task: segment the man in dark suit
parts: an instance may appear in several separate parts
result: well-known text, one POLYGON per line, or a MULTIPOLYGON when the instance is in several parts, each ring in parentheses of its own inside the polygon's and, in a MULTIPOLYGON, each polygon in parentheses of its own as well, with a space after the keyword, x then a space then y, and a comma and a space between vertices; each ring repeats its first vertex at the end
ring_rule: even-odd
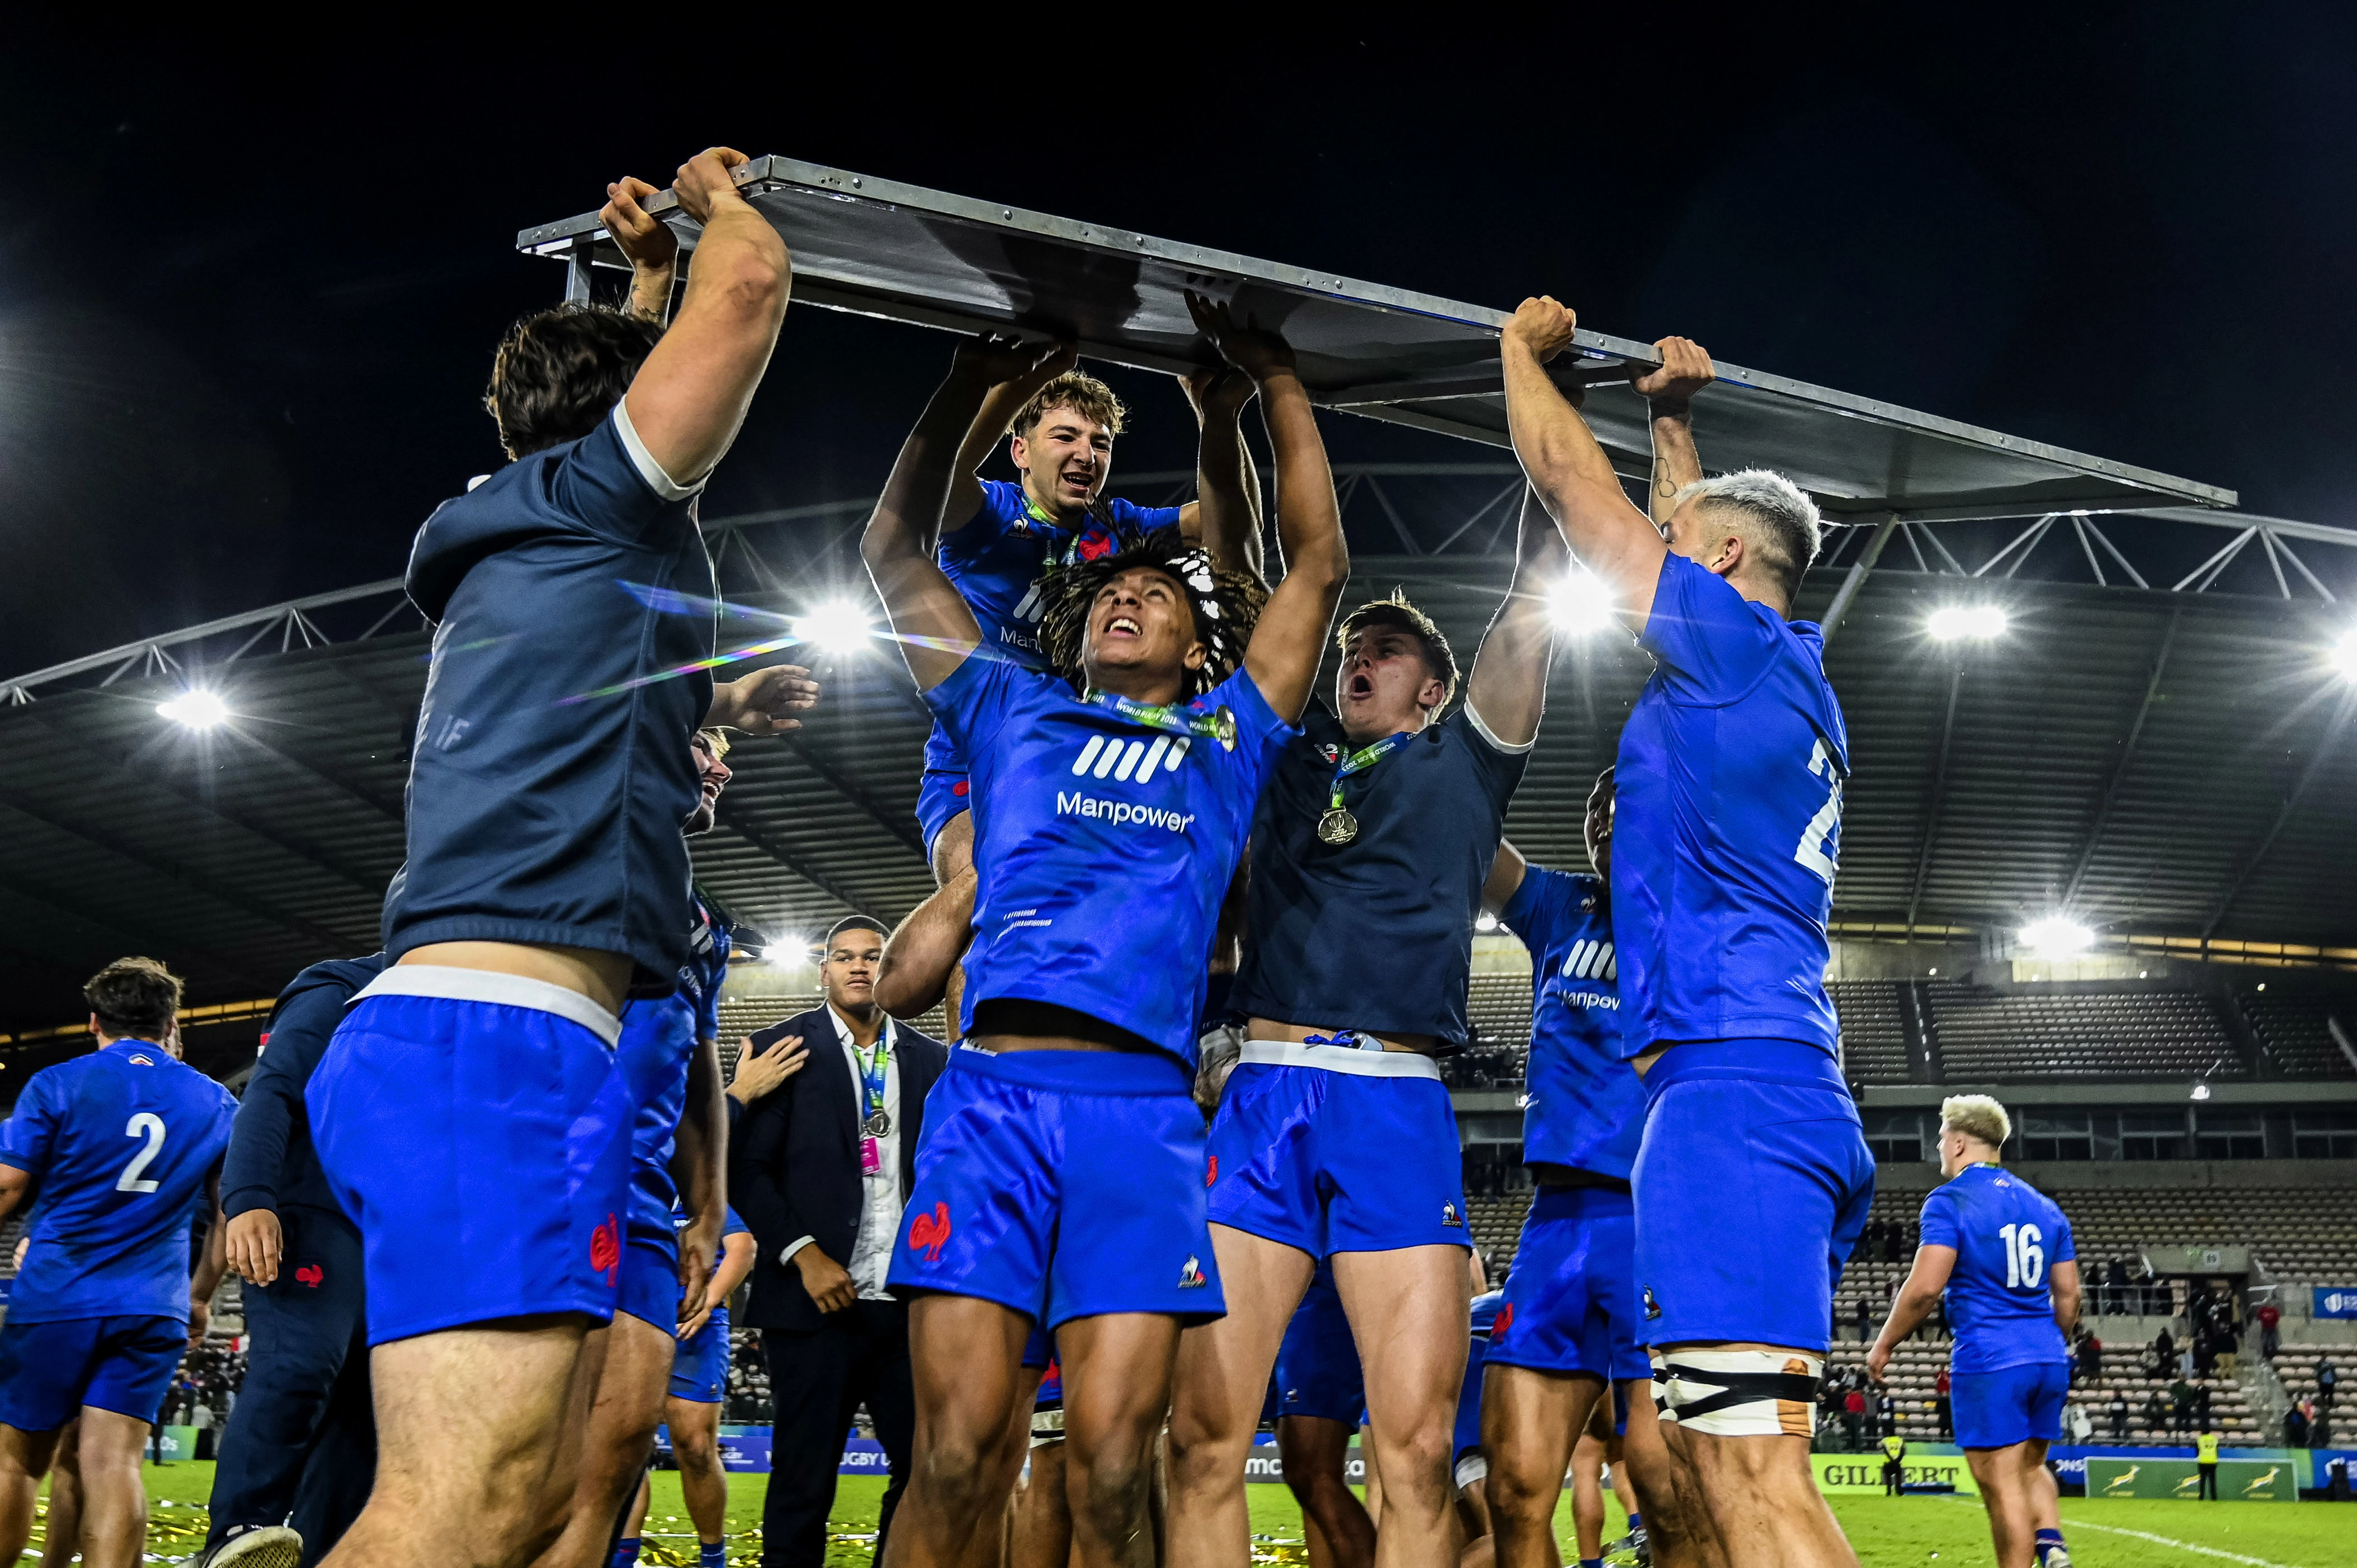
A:
POLYGON ((733 1140, 730 1188, 734 1206, 760 1243, 744 1325, 761 1328, 775 1410, 771 1465, 764 1513, 764 1568, 820 1568, 844 1436, 859 1404, 866 1402, 891 1472, 878 1530, 887 1531, 905 1482, 914 1420, 906 1305, 884 1288, 914 1171, 925 1099, 948 1059, 943 1044, 888 1018, 873 999, 886 928, 855 915, 830 930, 819 972, 825 1004, 750 1036, 756 1048, 799 1037, 807 1050, 807 1067, 745 1111, 733 1140))

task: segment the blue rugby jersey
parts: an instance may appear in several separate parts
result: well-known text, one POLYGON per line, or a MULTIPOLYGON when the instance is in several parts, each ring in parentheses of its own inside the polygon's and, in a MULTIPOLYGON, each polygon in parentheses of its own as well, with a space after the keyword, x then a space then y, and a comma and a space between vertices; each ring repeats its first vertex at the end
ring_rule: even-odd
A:
POLYGON ((0 1162, 29 1173, 41 1192, 25 1268, 15 1283, 8 1305, 9 1323, 39 1323, 98 1316, 161 1316, 185 1322, 188 1315, 191 1219, 226 1152, 236 1102, 226 1089, 150 1042, 124 1040, 32 1075, 0 1134, 0 1162))
MULTIPOLYGON (((989 655, 1006 657, 1032 671, 1047 669, 1038 643, 1045 580, 1068 548, 1088 560, 1134 544, 1153 530, 1178 525, 1178 508, 1142 508, 1117 497, 1103 500, 1103 515, 1086 517, 1077 530, 1042 521, 1031 515, 1020 483, 984 480, 982 506, 965 524, 940 537, 937 562, 974 614, 989 655)), ((967 765, 938 723, 927 742, 926 767, 962 771, 967 765)))
POLYGON ((716 651, 715 576, 691 508, 695 487, 673 486, 636 440, 621 404, 590 435, 521 458, 436 509, 416 536, 407 575, 410 597, 437 628, 407 785, 407 862, 387 895, 382 923, 389 961, 423 944, 462 940, 559 944, 630 955, 639 968, 633 994, 662 995, 673 987, 691 929, 689 857, 680 829, 698 805, 698 779, 686 740, 710 707, 711 673, 688 667, 716 651))
POLYGON ((1534 1007, 1523 1146, 1525 1164, 1554 1164, 1628 1182, 1643 1131, 1645 1095, 1642 1081, 1622 1056, 1616 948, 1609 902, 1599 878, 1531 865, 1499 917, 1529 948, 1534 962, 1534 1007))
POLYGON ((2068 1219, 2052 1201, 1997 1165, 1977 1163, 1928 1195, 1920 1213, 1921 1244, 1954 1248, 1958 1256, 1944 1294, 1946 1314, 1954 1336, 1951 1369, 1958 1373, 1989 1372, 2026 1364, 2068 1361, 2069 1349, 2054 1316, 2049 1276, 2052 1264, 2075 1261, 2075 1247, 2068 1219))
POLYGON ((1166 734, 1077 698, 1064 680, 976 654, 925 697, 971 763, 976 796, 974 859, 979 875, 960 1029, 970 1034, 974 1005, 986 1000, 1024 999, 1068 1007, 1144 1038, 1192 1067, 1210 949, 1220 907, 1243 848, 1256 799, 1278 746, 1297 731, 1271 710, 1248 672, 1240 670, 1188 706, 1191 714, 1232 713, 1234 749, 1207 736, 1166 734))
POLYGON ((1843 714, 1823 671, 1823 641, 1813 623, 1789 623, 1693 561, 1672 553, 1664 561, 1641 644, 1657 662, 1622 731, 1617 762, 1612 904, 1624 1009, 1622 1054, 1634 1057, 1661 1043, 1757 1038, 1792 1040, 1835 1051, 1837 1020, 1823 983, 1847 749, 1843 714))
POLYGON ((658 1226, 677 1202, 678 1193, 669 1168, 683 1109, 690 1060, 700 1039, 718 1036, 718 996, 731 950, 730 930, 697 896, 689 959, 678 971, 676 989, 667 997, 630 1002, 623 1011, 616 1059, 634 1103, 632 1199, 635 1222, 645 1228, 658 1226))
POLYGON ((1359 821, 1358 833, 1348 844, 1325 844, 1316 830, 1329 806, 1335 767, 1355 749, 1323 703, 1313 699, 1299 736, 1284 745, 1262 797, 1254 824, 1245 948, 1229 1000, 1233 1010, 1292 1024, 1435 1036, 1453 1046, 1465 1043, 1473 925, 1502 830, 1503 815, 1528 762, 1530 747, 1509 748, 1492 739, 1468 704, 1426 728, 1377 763, 1343 779, 1344 804, 1359 821))

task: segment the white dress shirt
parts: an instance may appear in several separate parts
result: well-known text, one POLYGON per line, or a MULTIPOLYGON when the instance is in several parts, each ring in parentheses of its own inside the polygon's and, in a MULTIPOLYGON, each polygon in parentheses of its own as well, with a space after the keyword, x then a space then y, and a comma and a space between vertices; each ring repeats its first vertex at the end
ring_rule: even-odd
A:
MULTIPOLYGON (((896 1026, 888 1016, 878 1045, 886 1053, 884 1106, 891 1128, 877 1139, 880 1168, 862 1175, 862 1205, 851 1258, 841 1261, 853 1279, 861 1300, 893 1300, 885 1285, 904 1204, 900 1189, 900 1084, 896 1026)), ((866 1137, 863 1125, 868 1113, 865 1071, 873 1059, 873 1052, 861 1052, 849 1022, 829 1002, 825 1008, 850 1070, 856 1124, 855 1145, 866 1137)), ((787 1248, 781 1257, 788 1261, 814 1240, 806 1234, 787 1248)))

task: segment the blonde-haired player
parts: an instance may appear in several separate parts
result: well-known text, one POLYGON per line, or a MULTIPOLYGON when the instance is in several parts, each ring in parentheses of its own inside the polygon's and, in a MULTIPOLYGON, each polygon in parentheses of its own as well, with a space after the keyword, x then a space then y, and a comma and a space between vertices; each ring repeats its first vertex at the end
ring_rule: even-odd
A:
POLYGON ((1953 1424, 1988 1513, 1998 1568, 2070 1568, 2059 1521, 2056 1485, 2044 1462, 2048 1443, 2060 1440, 2069 1383, 2068 1332, 2079 1319, 2081 1286, 2070 1224, 2056 1204, 1999 1165, 2012 1125, 2003 1105, 1986 1095, 1960 1095, 1944 1099, 1941 1108, 1940 1160, 1944 1184, 1926 1197, 1921 1214, 1921 1243, 1910 1273, 1867 1359, 1868 1372, 1879 1381, 1897 1345, 1921 1323, 1943 1291, 1954 1338, 1951 1365, 1953 1424))

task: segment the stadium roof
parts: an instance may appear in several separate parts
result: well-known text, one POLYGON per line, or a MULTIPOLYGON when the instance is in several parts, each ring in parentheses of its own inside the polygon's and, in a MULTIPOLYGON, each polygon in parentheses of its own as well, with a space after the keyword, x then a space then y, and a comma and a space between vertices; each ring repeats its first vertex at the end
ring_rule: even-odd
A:
MULTIPOLYGON (((2356 689, 2326 659, 2357 584, 2357 535, 2312 526, 2277 540, 2265 521, 2202 514, 2142 527, 2116 562, 2083 533, 2097 518, 1846 530, 1804 591, 1802 613, 1820 616, 1877 537, 1885 546, 1828 648, 1854 743, 1835 918, 1851 929, 2005 930, 2060 906, 2106 931, 2356 948, 2357 758, 2345 738, 2356 689), (1931 610, 1958 602, 2002 604, 2012 629, 1990 643, 1936 643, 1924 631, 1931 610)), ((183 968, 197 1002, 269 995, 305 962, 372 950, 382 889, 401 861, 405 745, 425 675, 426 639, 395 582, 263 609, 1 684, 0 788, 0 1030, 67 1022, 79 981, 123 951, 149 951, 183 968), (234 717, 201 733, 158 716, 156 703, 192 685, 220 692, 234 717)), ((782 941, 854 908, 897 918, 931 887, 912 816, 927 716, 888 643, 844 658, 816 657, 827 697, 800 736, 741 744, 717 831, 695 845, 699 877, 765 940, 782 941)), ((1507 465, 1341 469, 1359 598, 1405 587, 1469 655, 1505 586, 1516 478, 1507 465)), ((1546 723, 1508 832, 1536 860, 1570 865, 1579 854, 1579 805, 1647 669, 1625 635, 1609 630, 1561 642, 1546 723)), ((708 523, 730 599, 752 610, 807 610, 824 598, 864 594, 849 546, 866 500, 708 523)), ((1140 475, 1124 488, 1157 502, 1190 477, 1140 475)), ((771 626, 731 619, 724 646, 775 634, 771 626)))

